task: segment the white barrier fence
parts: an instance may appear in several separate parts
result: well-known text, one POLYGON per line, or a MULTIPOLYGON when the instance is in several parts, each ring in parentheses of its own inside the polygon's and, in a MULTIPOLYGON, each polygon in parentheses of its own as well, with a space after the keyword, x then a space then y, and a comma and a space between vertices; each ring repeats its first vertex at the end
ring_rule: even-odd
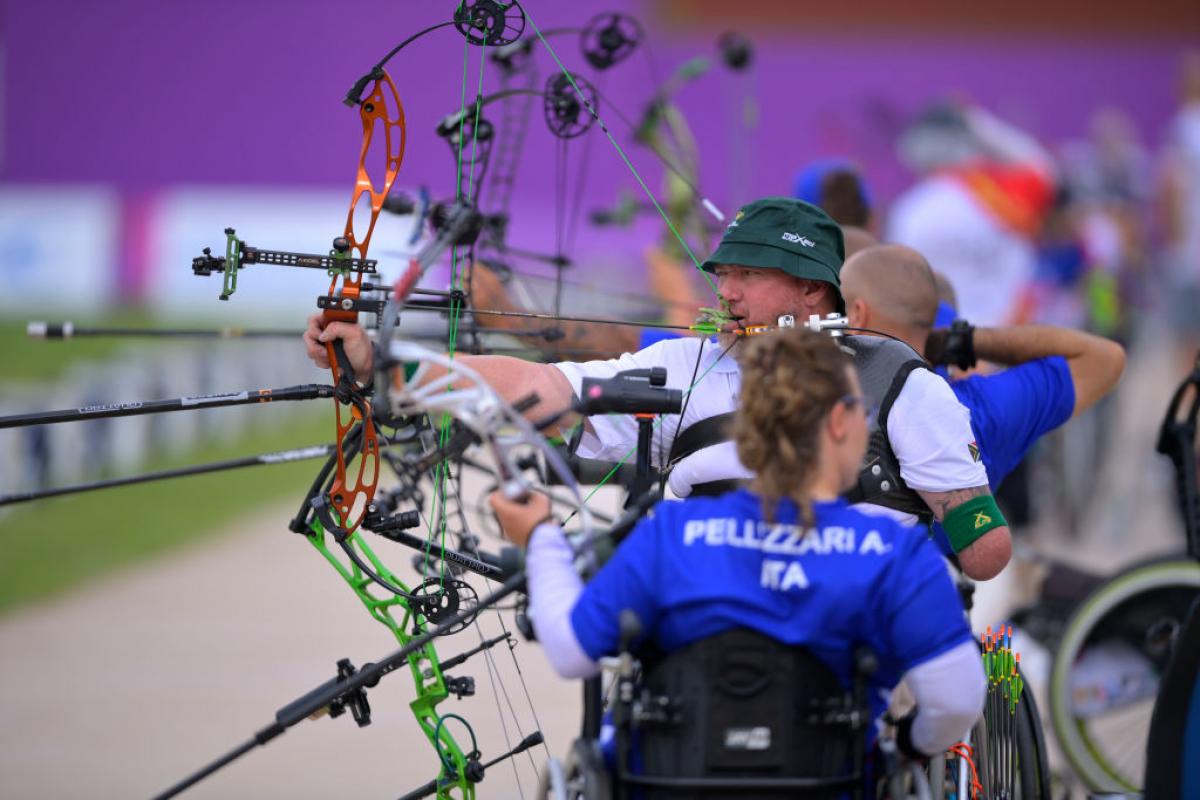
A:
MULTIPOLYGON (((283 428, 303 414, 313 414, 315 403, 332 403, 326 400, 300 403, 285 402, 89 420, 0 430, 0 495, 78 483, 102 476, 127 475, 143 470, 152 459, 182 454, 217 441, 230 441, 252 429, 283 428)), ((110 360, 74 365, 57 381, 43 384, 6 384, 0 391, 0 416, 105 404, 224 393, 309 383, 330 383, 329 372, 317 370, 303 355, 297 339, 223 341, 219 342, 193 342, 154 346, 134 343, 110 360)))

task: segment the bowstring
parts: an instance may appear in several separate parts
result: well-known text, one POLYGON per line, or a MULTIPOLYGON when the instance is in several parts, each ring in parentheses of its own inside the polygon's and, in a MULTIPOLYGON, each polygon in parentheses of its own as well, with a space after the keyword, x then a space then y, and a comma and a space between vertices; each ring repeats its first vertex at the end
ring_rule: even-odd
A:
MULTIPOLYGON (((507 750, 511 750, 513 745, 500 703, 502 693, 519 736, 523 732, 506 686, 499 676, 493 653, 489 650, 483 652, 507 750), (498 681, 501 694, 495 692, 498 681)), ((467 81, 469 69, 469 43, 464 45, 464 66, 459 126, 456 178, 456 203, 463 202, 462 187, 463 155, 467 81)), ((439 516, 439 534, 444 553, 447 525, 445 512, 446 482, 450 483, 461 508, 461 481, 456 482, 450 476, 448 464, 442 464, 434 497, 441 496, 441 512, 439 516)), ((480 47, 479 78, 475 102, 470 164, 476 164, 479 123, 481 113, 487 45, 485 41, 480 47)), ((464 303, 456 296, 451 302, 448 358, 455 358, 459 322, 464 303)), ((509 651, 531 714, 538 729, 542 729, 528 686, 513 649, 509 645, 509 651)), ((459 248, 455 244, 451 249, 451 287, 461 289, 459 266, 459 248)), ((475 172, 473 167, 467 181, 466 204, 472 203, 475 189, 475 172)), ((499 609, 494 609, 495 614, 503 633, 511 640, 512 635, 499 609)), ((479 554, 473 533, 464 523, 464 531, 470 538, 466 539, 474 556, 479 554)), ((524 798, 523 784, 514 759, 510 759, 520 794, 524 798)), ((474 258, 474 244, 468 246, 466 271, 469 277, 474 258)), ((449 436, 449 425, 442 425, 439 446, 444 448, 449 436)), ((443 558, 440 568, 440 579, 444 588, 446 562, 443 558)), ((477 617, 473 622, 481 641, 485 638, 477 617)), ((531 751, 527 751, 531 764, 536 769, 531 751)), ((547 756, 551 755, 547 744, 543 741, 547 756)))
MULTIPOLYGON (((498 671, 491 649, 482 652, 487 667, 489 682, 492 686, 492 696, 500 723, 507 750, 512 748, 512 741, 503 708, 500 703, 500 695, 503 694, 512 720, 518 719, 506 686, 501 679, 497 685, 498 671)), ((460 547, 470 555, 479 558, 480 552, 476 544, 477 536, 470 526, 465 514, 465 506, 462 502, 462 485, 461 470, 463 466, 461 460, 458 465, 460 471, 457 476, 448 479, 459 508, 459 519, 463 528, 460 537, 460 547)), ((518 790, 524 799, 523 784, 514 760, 510 759, 518 790)), ((498 609, 494 608, 501 630, 508 638, 512 636, 498 609)), ((481 642, 487 639, 477 617, 471 622, 481 642)), ((516 726, 518 735, 522 733, 519 721, 516 726)), ((443 570, 446 562, 442 560, 443 570)), ((530 696, 526 687, 526 696, 530 696)), ((529 700, 532 710, 532 698, 529 700)))
MULTIPOLYGON (((464 48, 458 135, 456 145, 455 201, 458 205, 463 200, 463 157, 470 56, 470 41, 464 41, 464 48)), ((450 466, 444 462, 435 467, 434 484, 434 507, 437 511, 437 532, 430 530, 430 538, 437 536, 441 547, 445 549, 447 527, 445 486, 450 466)), ((455 359, 459 321, 461 316, 461 303, 456 295, 451 299, 447 354, 450 359, 455 359)), ((451 246, 451 287, 455 290, 461 290, 461 278, 459 270, 459 245, 455 241, 451 246)), ((446 416, 442 414, 436 421, 438 429, 438 449, 445 449, 451 431, 446 416)), ((477 92, 472 129, 472 164, 476 153, 478 124, 481 111, 481 92, 477 92)), ((444 558, 439 566, 439 581, 444 590, 446 566, 444 558)), ((474 168, 468 179, 468 199, 474 187, 474 168)), ((483 79, 483 63, 481 60, 480 75, 480 86, 483 79)), ((486 41, 481 46, 481 56, 486 53, 486 41)))
MULTIPOLYGON (((701 263, 672 220, 597 112, 586 100, 574 78, 566 69, 558 56, 532 18, 525 11, 527 22, 595 120, 624 164, 631 173, 694 266, 717 297, 719 293, 711 276, 701 268, 701 263)), ((465 115, 469 55, 465 53, 458 140, 457 144, 456 201, 462 201, 462 177, 465 115)), ((453 484, 453 479, 449 477, 448 465, 442 464, 436 473, 435 488, 435 506, 438 510, 438 525, 441 542, 444 548, 447 524, 445 512, 445 490, 447 481, 453 484)), ((462 301, 456 297, 451 304, 449 342, 449 357, 454 359, 459 320, 462 312, 462 301)), ((735 338, 691 384, 685 391, 685 398, 689 399, 692 392, 740 340, 735 338)), ((599 490, 612 479, 619 469, 636 451, 636 446, 627 452, 612 470, 584 497, 582 505, 586 506, 599 490)), ((475 121, 472 132, 472 156, 476 153, 478 125, 483 78, 483 55, 481 52, 480 90, 477 94, 475 106, 475 121)), ((540 727, 528 688, 511 644, 509 649, 536 724, 540 727)), ((460 288, 459 257, 458 244, 451 247, 452 286, 456 289, 460 288)), ((496 682, 495 664, 491 651, 484 651, 489 671, 489 679, 495 688, 496 682)), ((562 223, 560 218, 556 227, 557 255, 562 254, 562 223)), ((441 423, 439 447, 445 447, 449 434, 449 427, 441 423)), ((565 186, 556 193, 556 206, 561 214, 564 201, 565 186)), ((515 717, 515 711, 510 697, 501 680, 500 685, 510 712, 515 717)), ((561 280, 556 285, 556 314, 559 310, 559 297, 561 293, 561 280)), ((473 171, 468 184, 468 203, 472 192, 474 176, 473 171)), ((660 416, 655 423, 656 432, 666 420, 667 416, 660 416)), ((498 609, 496 613, 504 632, 509 632, 498 609)), ((446 566, 444 559, 441 566, 441 579, 444 585, 446 566)), ((511 750, 507 727, 502 720, 502 729, 511 750)), ((499 714, 503 717, 498 694, 495 699, 499 714)), ((568 521, 578 514, 578 508, 570 514, 564 522, 568 521)), ((700 344, 700 354, 705 349, 703 340, 700 344)), ((479 636, 484 635, 474 620, 479 636)), ((460 485, 455 488, 456 493, 461 492, 460 485)), ((472 541, 472 548, 479 552, 472 541)), ((486 51, 486 42, 481 49, 486 51)), ((548 745, 543 744, 549 754, 548 745)), ((469 259, 473 246, 468 252, 469 259)), ((560 152, 566 153, 564 146, 560 152)), ((561 277, 561 266, 558 272, 561 277)))
MULTIPOLYGON (((500 693, 495 693, 496 681, 500 678, 494 655, 490 649, 483 652, 489 671, 489 680, 493 685, 493 695, 508 748, 512 747, 500 702, 500 694, 504 696, 505 703, 513 720, 518 719, 511 697, 503 680, 499 680, 500 693)), ((543 730, 529 689, 513 647, 508 643, 508 649, 531 715, 538 730, 543 730)), ((473 530, 468 530, 469 537, 465 542, 465 551, 479 559, 478 537, 473 530)), ((509 637, 510 642, 516 640, 503 617, 501 608, 492 607, 502 633, 509 637)), ((487 638, 476 617, 473 624, 481 641, 487 638)), ((514 760, 513 761, 514 774, 523 797, 523 785, 514 760)), ((454 491, 461 504, 462 490, 461 477, 454 491)), ((548 745, 544 740, 542 745, 548 759, 553 757, 548 745)), ((532 751, 527 751, 531 766, 537 771, 537 766, 533 761, 532 751)), ((523 732, 518 720, 517 733, 522 736, 523 732)))
MULTIPOLYGON (((591 106, 575 80, 527 10, 522 6, 528 24, 531 29, 572 87, 612 146, 679 244, 716 298, 720 299, 720 294, 711 276, 702 268, 702 264, 636 168, 600 116, 597 109, 591 106)), ((615 476, 622 465, 637 452, 634 445, 584 498, 583 505, 587 505, 599 490, 615 476)), ((685 391, 685 398, 690 398, 691 393, 708 374, 741 339, 737 338, 704 371, 685 391)), ((667 417, 660 415, 653 425, 656 433, 667 417)), ((579 511, 574 511, 564 520, 564 524, 575 516, 579 511)), ((648 62, 653 67, 653 59, 648 62)), ((700 348, 703 353, 703 341, 700 348)))

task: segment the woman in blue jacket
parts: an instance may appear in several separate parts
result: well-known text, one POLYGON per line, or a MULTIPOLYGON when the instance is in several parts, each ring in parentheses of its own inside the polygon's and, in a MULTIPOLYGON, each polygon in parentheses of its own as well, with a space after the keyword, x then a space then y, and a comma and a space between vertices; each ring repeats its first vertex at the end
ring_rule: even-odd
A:
POLYGON ((880 661, 870 692, 873 714, 883 714, 888 692, 903 678, 918 705, 897 739, 914 756, 937 754, 962 738, 981 711, 985 685, 981 662, 952 579, 926 531, 852 509, 839 497, 858 477, 868 437, 867 408, 850 358, 828 337, 795 328, 758 336, 739 347, 743 382, 734 429, 739 459, 756 474, 747 487, 721 496, 659 503, 636 527, 586 586, 572 567, 573 553, 541 494, 522 504, 493 493, 491 502, 507 538, 526 549, 531 609, 537 635, 555 669, 565 678, 596 675, 599 659, 620 649, 620 612, 631 608, 642 623, 644 638, 666 654, 732 629, 748 629, 813 653, 849 687, 856 646, 870 646, 880 661))

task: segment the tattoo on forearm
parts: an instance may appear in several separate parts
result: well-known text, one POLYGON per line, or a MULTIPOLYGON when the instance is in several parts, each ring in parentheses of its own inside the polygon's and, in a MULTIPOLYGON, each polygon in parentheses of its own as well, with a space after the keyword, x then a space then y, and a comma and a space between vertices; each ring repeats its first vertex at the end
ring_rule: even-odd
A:
POLYGON ((921 493, 937 520, 942 521, 950 510, 975 497, 991 494, 988 485, 953 490, 946 492, 925 492, 921 493))

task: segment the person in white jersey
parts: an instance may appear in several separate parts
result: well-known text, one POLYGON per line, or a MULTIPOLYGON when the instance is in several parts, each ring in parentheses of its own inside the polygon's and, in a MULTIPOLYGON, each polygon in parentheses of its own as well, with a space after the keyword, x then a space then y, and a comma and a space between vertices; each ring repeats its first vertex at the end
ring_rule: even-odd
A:
MULTIPOLYGON (((729 316, 717 337, 667 340, 612 360, 540 364, 503 356, 458 356, 508 400, 536 394, 539 402, 525 412, 530 419, 541 419, 569 407, 586 377, 608 378, 625 369, 666 367, 668 387, 689 390, 682 415, 667 416, 654 435, 652 460, 659 469, 669 471, 668 484, 676 495, 717 494, 731 489, 751 474, 739 462, 727 428, 741 387, 738 345, 755 326, 775 327, 785 314, 799 321, 844 310, 838 282, 845 251, 841 229, 820 208, 791 198, 773 197, 749 203, 738 212, 714 253, 701 267, 713 275, 729 316)), ((966 410, 920 356, 898 340, 849 335, 840 341, 852 351, 866 394, 879 404, 864 470, 849 500, 869 504, 903 522, 940 520, 952 537, 965 574, 980 581, 996 576, 1008 562, 1012 550, 1008 526, 992 498, 966 410)), ((619 460, 637 445, 637 423, 631 416, 605 415, 586 418, 577 453, 586 458, 619 460)), ((367 335, 358 325, 325 322, 314 314, 304 336, 308 355, 317 365, 326 365, 326 341, 342 338, 356 374, 368 375, 374 358, 367 335)), ((402 384, 405 370, 395 369, 392 380, 402 384)), ((431 368, 421 380, 434 380, 441 372, 431 368)), ((577 421, 567 415, 558 424, 565 428, 577 421)))

